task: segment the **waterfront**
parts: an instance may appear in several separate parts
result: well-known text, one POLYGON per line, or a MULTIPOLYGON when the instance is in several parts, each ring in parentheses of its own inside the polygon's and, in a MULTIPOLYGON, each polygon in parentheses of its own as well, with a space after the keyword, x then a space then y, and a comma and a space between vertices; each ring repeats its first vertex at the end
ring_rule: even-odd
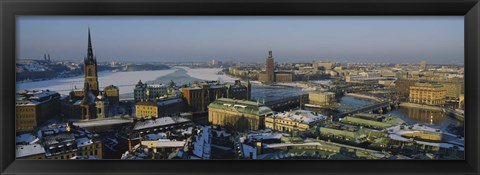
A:
POLYGON ((417 123, 429 126, 435 128, 445 130, 451 124, 457 127, 463 127, 464 123, 460 121, 450 117, 440 111, 436 110, 408 107, 398 107, 398 108, 384 114, 395 116, 400 118, 408 124, 413 124, 417 123))
MULTIPOLYGON (((446 43, 458 45, 448 33, 435 33, 441 35, 412 35, 410 28, 395 27, 393 38, 385 32, 372 31, 385 36, 371 35, 371 30, 362 33, 362 25, 353 25, 361 30, 343 31, 352 27, 339 26, 329 20, 319 25, 308 25, 313 21, 300 19, 290 24, 286 21, 254 19, 252 23, 244 19, 220 19, 217 24, 211 17, 204 21, 183 20, 175 16, 175 20, 150 18, 121 21, 106 18, 63 20, 35 21, 39 19, 18 20, 27 32, 20 32, 18 52, 15 67, 17 92, 15 96, 15 154, 17 159, 111 159, 144 160, 163 159, 186 160, 213 159, 222 160, 279 159, 378 160, 465 160, 465 136, 463 124, 465 119, 465 70, 462 49, 447 50, 435 43, 446 43), (449 36, 447 40, 420 44, 421 51, 406 47, 403 40, 413 37, 423 41, 449 36), (379 41, 362 48, 361 44, 372 40, 379 41), (55 36, 66 31, 70 35, 62 37, 55 36), (338 35, 338 31, 352 35, 347 37, 338 35), (351 49, 346 50, 338 47, 345 44, 351 49), (74 21, 62 27, 64 21, 74 21), (65 26, 76 26, 69 31, 65 26), (43 29, 33 31, 26 29, 43 29)), ((361 21, 365 28, 371 29, 371 21, 361 21)))
MULTIPOLYGON (((215 73, 222 69, 216 68, 192 69, 185 67, 176 67, 167 70, 149 71, 114 72, 108 71, 99 72, 98 76, 101 88, 112 84, 120 88, 120 97, 123 99, 128 99, 133 98, 133 90, 138 81, 141 80, 145 83, 168 83, 172 80, 179 85, 200 82, 206 80, 217 80, 229 82, 233 81, 233 78, 223 75, 218 75, 215 73), (194 77, 199 77, 199 75, 205 76, 201 79, 194 77)), ((16 83, 16 87, 17 91, 22 90, 48 89, 52 91, 56 91, 62 94, 67 95, 73 88, 83 88, 84 84, 83 83, 84 75, 75 77, 29 82, 20 82, 16 83)))
MULTIPOLYGON (((448 116, 439 110, 435 110, 422 108, 409 107, 405 107, 399 106, 401 107, 396 108, 383 114, 387 115, 391 115, 399 118, 403 120, 409 125, 416 124, 416 123, 426 125, 435 128, 445 130, 451 124, 458 127, 463 127, 464 123, 448 116)), ((349 110, 373 104, 376 102, 373 100, 367 99, 350 96, 342 96, 339 101, 341 105, 339 112, 344 112, 345 110, 349 110)))
MULTIPOLYGON (((234 78, 223 75, 215 74, 221 69, 215 68, 192 69, 185 67, 174 67, 173 69, 157 71, 117 72, 99 72, 99 79, 106 83, 101 85, 105 87, 108 83, 115 84, 120 88, 120 97, 125 100, 133 99, 133 87, 140 78, 143 82, 152 83, 167 83, 172 80, 178 85, 200 82, 206 80, 217 80, 231 82, 234 78), (200 80, 198 75, 202 75, 204 77, 200 80), (114 79, 113 76, 121 76, 114 79)), ((430 126, 434 128, 445 129, 451 124, 458 127, 463 127, 463 122, 454 119, 447 116, 443 113, 439 111, 412 107, 399 107, 383 114, 399 117, 408 124, 418 123, 430 126)), ((283 86, 275 86, 252 84, 252 101, 266 102, 308 93, 299 87, 283 86)), ((74 77, 61 79, 32 82, 27 82, 17 83, 18 89, 48 89, 56 91, 63 94, 67 94, 75 84, 79 88, 83 87, 83 77, 74 77)), ((343 96, 338 99, 340 106, 338 112, 344 112, 368 105, 375 104, 374 100, 350 96, 343 96)))
MULTIPOLYGON (((147 71, 118 72, 104 71, 98 73, 99 84, 100 88, 110 85, 114 85, 119 87, 120 94, 125 94, 133 92, 133 88, 140 78, 143 82, 154 80, 159 77, 169 74, 175 71, 175 69, 167 69, 169 70, 147 71)), ((69 92, 76 87, 76 88, 80 89, 84 87, 84 76, 82 75, 80 76, 40 81, 28 82, 20 82, 16 83, 16 90, 33 90, 48 89, 52 91, 56 91, 61 94, 68 95, 69 92)))

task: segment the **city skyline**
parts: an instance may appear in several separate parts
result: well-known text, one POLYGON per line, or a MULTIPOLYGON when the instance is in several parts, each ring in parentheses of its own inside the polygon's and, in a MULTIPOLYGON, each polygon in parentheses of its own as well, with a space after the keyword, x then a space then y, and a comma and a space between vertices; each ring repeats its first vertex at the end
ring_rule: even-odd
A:
POLYGON ((109 159, 151 160, 156 159, 196 160, 201 159, 295 159, 356 160, 375 159, 389 160, 408 159, 430 160, 434 159, 455 160, 465 159, 464 116, 465 111, 464 70, 458 66, 427 66, 424 60, 418 65, 373 66, 355 65, 344 66, 330 62, 319 62, 311 64, 278 64, 275 72, 273 52, 269 50, 264 72, 261 65, 224 64, 213 61, 209 63, 184 65, 180 64, 160 65, 113 63, 97 67, 97 59, 93 51, 96 47, 89 28, 87 38, 87 54, 82 63, 52 62, 49 55, 42 60, 25 60, 16 64, 17 75, 15 108, 16 138, 15 143, 17 159, 84 159, 88 160, 109 159), (26 83, 38 83, 38 88, 17 88, 26 83), (77 81, 78 73, 84 77, 77 81), (68 91, 65 95, 56 90, 68 91))
POLYGON ((177 16, 163 17, 114 17, 110 16, 96 17, 57 17, 19 16, 17 20, 17 54, 19 59, 41 59, 46 52, 55 60, 77 60, 85 56, 85 34, 90 26, 94 40, 95 54, 100 61, 130 61, 153 62, 186 61, 203 61, 214 59, 221 61, 263 62, 266 57, 266 50, 273 49, 276 62, 298 62, 328 60, 338 62, 374 62, 397 63, 417 63, 421 60, 426 60, 428 64, 463 64, 464 58, 463 17, 458 16, 438 17, 277 17, 195 17, 191 16, 181 17, 177 16))

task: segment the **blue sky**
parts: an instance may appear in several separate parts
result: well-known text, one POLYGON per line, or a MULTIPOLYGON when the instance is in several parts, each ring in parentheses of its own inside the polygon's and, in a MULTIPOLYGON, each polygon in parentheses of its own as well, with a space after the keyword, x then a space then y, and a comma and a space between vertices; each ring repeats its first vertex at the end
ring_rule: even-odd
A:
POLYGON ((73 60, 82 60, 87 52, 87 28, 91 28, 94 53, 99 61, 135 61, 154 62, 177 61, 206 61, 214 58, 221 61, 263 62, 269 49, 273 50, 274 58, 280 62, 291 62, 321 60, 359 62, 417 63, 420 59, 435 64, 463 64, 464 56, 464 16, 386 16, 382 17, 366 16, 250 16, 237 17, 231 16, 68 16, 17 16, 17 59, 41 59, 44 53, 50 53, 52 59, 73 60))

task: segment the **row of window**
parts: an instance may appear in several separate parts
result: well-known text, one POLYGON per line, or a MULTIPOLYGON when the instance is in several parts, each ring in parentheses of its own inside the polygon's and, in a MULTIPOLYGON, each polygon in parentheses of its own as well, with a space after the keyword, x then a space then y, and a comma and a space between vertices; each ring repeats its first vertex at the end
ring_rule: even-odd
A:
POLYGON ((35 115, 33 114, 17 114, 16 117, 17 119, 30 118, 35 118, 35 115))
POLYGON ((16 123, 19 124, 35 124, 35 120, 17 120, 16 123))
POLYGON ((17 108, 17 112, 31 112, 36 110, 33 108, 17 108))

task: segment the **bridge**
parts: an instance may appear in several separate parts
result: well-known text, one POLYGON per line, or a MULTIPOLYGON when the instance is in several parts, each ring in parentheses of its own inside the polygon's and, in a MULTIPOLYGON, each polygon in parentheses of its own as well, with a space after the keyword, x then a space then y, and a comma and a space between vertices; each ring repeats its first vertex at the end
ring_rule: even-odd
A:
POLYGON ((384 111, 388 111, 392 109, 393 108, 398 106, 398 102, 392 101, 386 101, 378 103, 358 108, 353 110, 338 114, 332 119, 337 120, 346 116, 358 113, 365 112, 374 112, 383 113, 384 111))
POLYGON ((301 94, 303 95, 298 95, 285 98, 277 100, 269 101, 265 102, 265 105, 271 108, 272 110, 277 111, 282 111, 298 107, 301 105, 303 106, 304 104, 308 103, 308 94, 301 94))

